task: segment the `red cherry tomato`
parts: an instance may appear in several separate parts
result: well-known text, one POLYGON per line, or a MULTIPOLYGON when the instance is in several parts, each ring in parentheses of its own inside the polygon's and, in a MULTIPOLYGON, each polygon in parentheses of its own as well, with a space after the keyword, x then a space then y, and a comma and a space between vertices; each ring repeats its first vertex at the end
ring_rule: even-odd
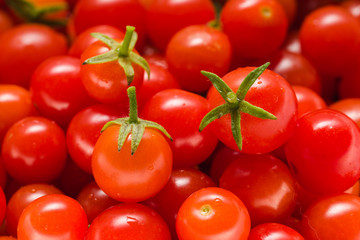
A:
POLYGON ((360 22, 360 2, 357 0, 348 0, 346 1, 342 1, 340 4, 340 6, 344 7, 346 11, 347 11, 353 16, 360 22))
POLYGON ((305 240, 298 232, 291 228, 281 224, 277 223, 266 223, 259 225, 252 229, 251 228, 250 234, 248 240, 301 240, 305 240))
POLYGON ((3 162, 6 169, 10 176, 22 183, 34 183, 49 182, 57 178, 60 174, 65 165, 66 159, 66 144, 64 131, 54 122, 42 117, 27 117, 13 124, 5 136, 2 147, 2 152, 3 162))
MULTIPOLYGON (((248 114, 241 113, 241 129, 243 140, 242 152, 247 153, 264 153, 269 152, 281 146, 290 136, 296 123, 297 113, 297 103, 295 94, 288 82, 279 75, 269 70, 265 70, 259 78, 254 83, 245 96, 245 100, 254 105, 260 107, 276 116, 278 120, 266 120, 254 117, 248 114)), ((220 141, 234 150, 239 150, 231 133, 231 125, 230 114, 228 114, 210 124, 211 128, 220 141)), ((239 68, 225 75, 223 79, 235 93, 241 83, 248 74, 256 68, 250 67, 239 68)), ((226 103, 214 87, 211 87, 207 95, 211 109, 226 103)))
POLYGON ((360 162, 357 160, 360 153, 360 132, 358 126, 348 117, 340 112, 329 109, 321 109, 310 112, 299 119, 295 130, 285 146, 286 157, 293 174, 300 184, 308 190, 313 192, 322 194, 329 193, 337 193, 342 192, 353 185, 359 179, 360 173, 360 162))
POLYGON ((75 200, 65 195, 59 194, 50 194, 39 198, 30 203, 24 210, 21 215, 19 221, 17 233, 19 239, 27 240, 38 239, 67 240, 84 240, 88 228, 88 224, 86 215, 80 204, 75 200))
POLYGON ((144 119, 150 120, 158 123, 166 129, 173 138, 173 140, 170 144, 173 153, 174 165, 178 167, 185 167, 194 166, 206 160, 214 150, 217 144, 217 139, 210 129, 204 129, 204 131, 200 132, 198 130, 201 120, 209 110, 209 103, 205 98, 193 93, 178 89, 168 89, 160 92, 153 96, 147 103, 142 110, 141 115, 144 119), (183 127, 179 126, 186 125, 183 127))
POLYGON ((13 22, 10 16, 7 12, 0 9, 0 34, 13 27, 13 22))
POLYGON ((86 239, 91 240, 118 239, 154 240, 170 240, 171 236, 166 223, 156 211, 143 205, 135 203, 125 203, 111 207, 103 212, 97 217, 94 220, 90 226, 86 239))
POLYGON ((195 192, 187 198, 180 208, 178 214, 176 222, 176 228, 179 240, 193 239, 202 240, 213 240, 217 239, 228 240, 247 240, 250 230, 250 218, 247 209, 238 197, 229 191, 221 188, 210 187, 208 188, 204 188, 195 192))
POLYGON ((32 100, 42 115, 54 121, 64 128, 66 128, 73 116, 79 111, 95 102, 88 94, 83 85, 80 76, 80 67, 81 63, 78 58, 67 56, 58 56, 47 59, 39 65, 33 73, 30 85, 30 91, 32 96, 32 100))
POLYGON ((174 74, 182 89, 195 92, 205 92, 210 88, 211 82, 206 77, 201 74, 200 70, 210 71, 222 77, 229 70, 232 52, 231 45, 227 36, 221 31, 206 25, 191 25, 180 30, 171 38, 166 50, 166 59, 168 63, 170 72, 174 74))
POLYGON ((307 209, 301 221, 301 232, 306 240, 329 239, 357 239, 360 233, 360 198, 357 196, 346 194, 340 194, 338 195, 332 195, 321 199, 307 209))
POLYGON ((150 2, 146 10, 146 20, 149 37, 152 43, 161 51, 165 52, 167 45, 174 34, 183 28, 187 26, 199 24, 204 24, 214 19, 215 17, 215 10, 210 0, 185 0, 181 1, 173 0, 162 0, 158 1, 150 1, 150 2))
POLYGON ((324 100, 315 92, 307 87, 297 85, 292 87, 296 95, 296 97, 298 101, 298 116, 300 117, 304 115, 304 114, 314 110, 327 108, 327 106, 324 100))
POLYGON ((136 152, 132 156, 131 151, 131 133, 127 138, 122 149, 118 152, 118 138, 120 125, 113 125, 106 129, 99 137, 95 145, 92 157, 92 169, 95 180, 99 187, 107 194, 111 197, 119 201, 126 202, 136 202, 145 200, 157 194, 165 185, 170 177, 172 166, 172 154, 171 149, 164 136, 156 130, 146 128, 144 134, 136 152))
POLYGON ((32 74, 36 67, 43 61, 50 57, 67 54, 67 44, 65 36, 44 25, 36 24, 22 24, 24 25, 19 25, 11 29, 0 35, 0 83, 7 83, 20 85, 26 87, 28 87, 32 74))
POLYGON ((6 228, 7 232, 13 236, 17 237, 17 228, 19 219, 21 214, 27 205, 28 206, 31 202, 43 196, 51 194, 61 194, 62 192, 57 188, 52 185, 46 184, 29 184, 18 189, 11 197, 8 203, 6 211, 6 228))
POLYGON ((252 226, 268 222, 279 222, 289 217, 295 209, 295 201, 296 197, 295 186, 295 182, 287 166, 280 160, 268 154, 256 155, 244 155, 239 156, 227 167, 220 179, 219 186, 232 192, 242 200, 249 212, 252 226))
POLYGON ((283 8, 276 0, 234 0, 226 2, 221 12, 221 19, 223 30, 228 36, 233 48, 235 57, 248 59, 257 58, 263 58, 268 56, 277 50, 281 45, 285 39, 288 26, 288 20, 283 8))
POLYGON ((354 121, 355 121, 358 126, 360 127, 360 98, 346 98, 348 99, 343 99, 333 103, 330 106, 329 104, 329 108, 339 111, 343 113, 349 117, 354 121))

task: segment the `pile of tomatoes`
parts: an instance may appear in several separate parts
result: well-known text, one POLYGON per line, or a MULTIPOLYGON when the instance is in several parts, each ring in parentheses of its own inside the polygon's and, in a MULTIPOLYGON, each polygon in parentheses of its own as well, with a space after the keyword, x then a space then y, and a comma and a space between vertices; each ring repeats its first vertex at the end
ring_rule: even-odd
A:
POLYGON ((360 20, 360 0, 65 0, 0 0, 0 240, 104 240, 108 239, 145 240, 358 240, 360 235, 360 20))

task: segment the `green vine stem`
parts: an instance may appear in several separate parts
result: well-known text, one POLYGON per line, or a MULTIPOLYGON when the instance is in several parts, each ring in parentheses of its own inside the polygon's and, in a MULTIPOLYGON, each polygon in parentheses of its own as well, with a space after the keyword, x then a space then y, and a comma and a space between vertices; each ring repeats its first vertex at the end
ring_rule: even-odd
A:
POLYGON ((138 118, 137 104, 136 97, 136 90, 134 86, 132 86, 127 89, 127 93, 129 98, 129 102, 130 108, 129 113, 129 117, 121 118, 111 121, 107 122, 102 129, 101 132, 105 131, 108 127, 115 124, 120 126, 118 141, 118 151, 121 150, 129 134, 131 133, 131 154, 133 155, 136 151, 141 141, 145 128, 154 128, 160 131, 172 141, 170 134, 166 130, 166 129, 159 124, 151 121, 145 120, 138 118))
POLYGON ((134 78, 134 69, 132 65, 133 63, 138 65, 142 67, 146 72, 150 79, 150 68, 148 62, 142 57, 138 54, 134 52, 134 48, 138 37, 137 33, 135 32, 135 28, 131 26, 127 26, 125 35, 124 40, 120 43, 116 41, 108 36, 104 34, 98 33, 92 33, 91 35, 101 41, 111 49, 108 52, 92 57, 84 61, 83 64, 99 64, 114 61, 118 61, 119 65, 123 68, 127 79, 128 85, 130 85, 134 78))
POLYGON ((205 115, 201 122, 199 127, 199 131, 201 131, 209 124, 216 119, 221 118, 223 115, 230 114, 231 118, 231 127, 233 136, 236 143, 241 152, 242 146, 241 123, 241 113, 246 113, 259 118, 263 119, 267 119, 276 120, 276 116, 259 107, 253 105, 245 100, 244 100, 247 93, 250 88, 255 82, 258 77, 263 73, 270 63, 268 62, 249 73, 242 82, 235 94, 232 90, 220 77, 213 73, 204 71, 200 72, 204 75, 209 79, 225 101, 226 103, 215 108, 205 115))

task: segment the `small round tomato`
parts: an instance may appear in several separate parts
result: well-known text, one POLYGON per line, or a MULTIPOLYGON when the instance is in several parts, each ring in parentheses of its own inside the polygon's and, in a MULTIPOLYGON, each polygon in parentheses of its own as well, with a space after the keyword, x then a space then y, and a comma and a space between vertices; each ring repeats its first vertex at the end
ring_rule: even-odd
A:
POLYGON ((146 128, 137 150, 132 156, 131 151, 131 144, 132 134, 129 135, 120 151, 118 151, 118 141, 120 125, 113 125, 106 129, 99 137, 95 145, 92 157, 92 170, 96 182, 103 191, 111 197, 119 201, 126 202, 136 202, 145 200, 157 194, 165 185, 170 177, 172 168, 172 151, 167 141, 159 131, 146 128))
POLYGON ((296 95, 297 100, 298 104, 298 116, 300 117, 306 113, 314 110, 327 108, 327 106, 324 100, 315 92, 311 89, 303 86, 294 85, 296 86, 292 86, 293 89, 296 95))
POLYGON ((229 191, 221 188, 209 187, 197 191, 190 195, 181 206, 179 210, 176 222, 176 228, 179 240, 195 239, 200 240, 216 240, 220 239, 225 240, 247 240, 250 230, 250 218, 247 209, 239 198, 229 191))
MULTIPOLYGON (((276 116, 277 120, 265 119, 261 119, 246 113, 242 112, 241 113, 242 153, 265 153, 274 150, 284 144, 291 135, 296 123, 297 115, 297 101, 294 91, 286 80, 278 74, 270 70, 265 70, 256 80, 254 84, 250 87, 244 99, 251 104, 261 108, 276 116)), ((239 150, 235 140, 231 134, 232 130, 231 115, 227 114, 209 124, 211 128, 220 141, 234 150, 239 150)), ((223 78, 224 81, 235 93, 247 75, 255 69, 254 67, 247 67, 243 68, 239 68, 226 74, 223 78)), ((207 95, 210 105, 212 109, 225 103, 225 101, 215 88, 211 87, 207 95)))
POLYGON ((222 76, 229 70, 231 58, 231 45, 227 36, 221 30, 205 25, 191 25, 180 30, 172 37, 166 49, 166 60, 168 64, 170 72, 174 75, 182 88, 182 89, 199 93, 207 91, 211 87, 211 82, 206 77, 201 74, 201 70, 210 71, 218 75, 222 76))
POLYGON ((67 152, 64 131, 54 122, 42 117, 26 117, 12 125, 5 136, 2 147, 2 156, 4 165, 9 175, 15 179, 22 183, 32 183, 49 182, 57 178, 60 174, 65 165, 67 152))
POLYGON ((221 12, 221 21, 223 28, 223 30, 228 36, 234 51, 234 55, 238 58, 252 59, 253 58, 263 58, 268 56, 277 50, 281 45, 285 39, 288 26, 288 20, 284 10, 280 3, 275 0, 233 0, 226 2, 221 12))
POLYGON ((349 98, 345 99, 342 99, 333 103, 330 106, 329 104, 329 108, 339 111, 343 113, 349 117, 354 121, 355 121, 358 126, 360 127, 360 98, 349 98))
POLYGON ((360 22, 360 2, 357 0, 346 0, 348 1, 343 1, 340 3, 340 7, 341 6, 353 16, 360 22))
POLYGON ((252 229, 251 228, 250 234, 248 240, 300 240, 304 240, 304 236, 303 238, 298 232, 291 228, 281 224, 277 223, 266 223, 259 225, 252 229))
POLYGON ((171 236, 166 223, 156 211, 143 205, 136 203, 125 203, 111 207, 103 212, 98 216, 94 220, 90 226, 86 239, 91 240, 118 239, 155 240, 170 240, 171 236))
POLYGON ((65 36, 44 25, 36 24, 22 24, 11 29, 0 35, 0 83, 4 83, 17 84, 26 87, 28 87, 32 74, 36 67, 43 61, 50 57, 60 55, 65 55, 67 52, 67 42, 65 36))
POLYGON ((88 227, 88 223, 86 215, 80 204, 74 199, 62 194, 49 194, 51 195, 46 195, 39 198, 30 203, 23 211, 20 217, 17 232, 19 240, 31 240, 35 239, 52 240, 84 240, 88 227))
POLYGON ((7 232, 13 236, 17 236, 17 228, 19 219, 21 214, 27 205, 28 206, 34 200, 46 195, 53 194, 61 194, 62 192, 57 188, 52 185, 46 184, 30 184, 19 188, 11 197, 8 203, 6 211, 6 228, 7 232))
POLYGON ((358 127, 355 122, 341 112, 329 109, 319 109, 311 112, 298 119, 297 125, 292 135, 285 145, 286 158, 292 172, 301 185, 308 190, 316 193, 325 194, 342 192, 353 185, 360 178, 360 164, 359 160, 360 152, 360 132, 358 127))
POLYGON ((360 234, 360 197, 347 194, 341 194, 337 195, 332 195, 322 198, 307 209, 301 221, 301 232, 306 240, 331 239, 357 239, 360 234))

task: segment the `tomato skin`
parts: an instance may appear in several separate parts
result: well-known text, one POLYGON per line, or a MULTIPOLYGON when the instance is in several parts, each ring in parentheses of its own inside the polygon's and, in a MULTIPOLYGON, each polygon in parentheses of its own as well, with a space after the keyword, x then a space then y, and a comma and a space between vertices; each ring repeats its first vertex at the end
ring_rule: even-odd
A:
POLYGON ((360 98, 348 98, 346 99, 342 99, 333 103, 330 106, 329 104, 329 108, 339 111, 343 113, 349 117, 360 127, 360 98))
MULTIPOLYGON (((117 61, 113 61, 100 64, 89 64, 81 65, 81 69, 80 72, 82 81, 85 88, 90 96, 103 103, 107 103, 112 104, 121 102, 127 100, 127 95, 126 91, 129 86, 127 82, 125 73, 123 69, 117 61)), ((83 62, 89 58, 108 52, 110 48, 99 40, 89 46, 83 53, 81 57, 81 62, 83 62)), ((132 64, 135 73, 134 78, 130 86, 134 86, 140 88, 144 78, 144 71, 138 64, 132 64)))
POLYGON ((83 86, 80 76, 80 59, 68 56, 58 56, 47 59, 39 65, 33 73, 30 85, 30 91, 33 103, 35 104, 42 115, 53 120, 65 129, 74 115, 82 109, 94 103, 96 101, 90 97, 83 86))
POLYGON ((244 154, 237 157, 225 170, 220 179, 219 186, 232 192, 241 199, 248 210, 251 220, 252 227, 262 223, 271 222, 279 222, 289 217, 295 209, 295 201, 296 197, 295 186, 295 182, 287 166, 280 160, 268 154, 256 155, 248 155, 244 154))
POLYGON ((26 206, 27 206, 33 201, 43 196, 51 194, 61 194, 62 192, 57 188, 52 185, 46 184, 30 184, 19 188, 11 197, 8 203, 6 211, 6 228, 7 232, 13 236, 17 237, 17 228, 19 219, 22 213, 26 206))
POLYGON ((215 17, 215 11, 211 1, 207 0, 186 0, 182 1, 172 0, 160 0, 158 1, 151 1, 151 2, 146 10, 146 19, 147 29, 151 42, 161 51, 165 52, 167 45, 174 34, 181 29, 187 26, 199 24, 204 24, 214 19, 215 17))
MULTIPOLYGON (((260 107, 276 116, 278 120, 263 120, 241 112, 241 130, 243 139, 242 142, 242 152, 247 153, 265 153, 274 150, 282 145, 290 136, 295 126, 297 117, 297 102, 295 94, 288 82, 279 75, 274 72, 266 69, 263 74, 258 78, 249 90, 244 99, 254 105, 260 107)), ((234 150, 238 150, 236 143, 231 134, 231 126, 230 113, 213 122, 209 125, 219 140, 229 147, 234 150)), ((242 81, 255 67, 246 67, 244 68, 239 68, 226 74, 222 79, 226 82, 233 91, 236 92, 242 81)), ((226 103, 214 87, 211 87, 207 95, 207 99, 209 100, 211 109, 226 103)))
POLYGON ((0 34, 13 27, 14 24, 10 16, 6 11, 0 10, 0 34))
POLYGON ((167 223, 171 232, 173 239, 177 239, 176 235, 177 236, 175 227, 176 217, 179 209, 184 201, 194 192, 203 188, 208 187, 215 187, 215 183, 211 179, 211 178, 202 172, 196 169, 192 168, 178 168, 173 170, 170 178, 168 182, 162 190, 158 194, 142 203, 156 210, 164 219, 167 223))
POLYGON ((0 35, 0 83, 5 83, 16 84, 28 88, 32 73, 41 62, 50 57, 59 55, 63 55, 67 53, 67 44, 65 36, 44 25, 36 24, 22 24, 11 29, 0 35), (21 71, 18 70, 21 65, 21 71))
POLYGON ((66 140, 68 152, 72 159, 80 168, 88 173, 92 173, 91 166, 91 158, 95 144, 100 135, 102 127, 109 121, 114 120, 118 118, 127 116, 128 110, 121 110, 119 111, 112 106, 107 105, 103 104, 96 104, 83 109, 76 114, 71 121, 67 129, 66 136, 66 140))
POLYGON ((327 106, 324 100, 317 93, 310 89, 306 87, 295 85, 296 86, 293 85, 292 87, 296 95, 298 102, 298 116, 300 117, 309 112, 314 110, 327 108, 327 106))
POLYGON ((276 0, 233 0, 231 1, 227 1, 221 12, 221 20, 224 33, 228 35, 230 41, 234 51, 234 55, 239 58, 251 59, 256 58, 263 58, 268 56, 280 47, 286 36, 288 25, 288 20, 283 8, 276 0), (243 33, 245 34, 239 34, 239 32, 243 33))
POLYGON ((309 240, 322 239, 357 239, 360 233, 359 224, 360 226, 360 198, 357 196, 346 194, 340 194, 336 195, 332 195, 322 198, 307 209, 301 221, 301 232, 305 239, 309 240))
POLYGON ((104 24, 113 26, 124 32, 125 32, 127 24, 135 27, 139 37, 137 44, 136 43, 137 49, 142 49, 145 41, 146 32, 145 21, 145 12, 144 10, 137 0, 114 0, 110 1, 96 0, 79 0, 74 9, 73 16, 74 30, 77 35, 89 28, 100 24, 104 24))
POLYGON ((140 115, 145 119, 156 122, 163 126, 169 133, 174 140, 169 144, 173 152, 174 166, 181 167, 187 167, 194 166, 206 160, 214 150, 218 142, 216 136, 212 133, 210 129, 204 129, 201 133, 198 130, 201 120, 209 110, 209 103, 205 98, 193 93, 179 89, 168 89, 157 93, 150 99, 144 107, 140 115), (180 127, 178 126, 186 125, 186 127, 180 127))
POLYGON ((325 6, 314 11, 307 16, 300 29, 299 36, 300 39, 302 52, 319 71, 335 77, 340 76, 353 66, 353 63, 357 56, 360 42, 360 30, 358 21, 352 16, 339 6, 325 6))
POLYGON ((66 151, 65 135, 62 129, 54 122, 42 117, 27 117, 13 124, 5 136, 2 147, 2 152, 3 162, 8 174, 17 180, 23 183, 34 183, 49 182, 57 178, 60 174, 65 165, 67 152, 66 151))
POLYGON ((178 214, 176 222, 176 229, 178 234, 179 240, 195 239, 200 240, 213 240, 217 239, 230 240, 246 240, 250 231, 250 218, 246 208, 239 198, 229 191, 221 188, 211 187, 207 188, 204 188, 195 192, 187 198, 180 208, 178 214), (205 206, 212 209, 207 213, 202 210, 205 206))
POLYGON ((118 29, 110 25, 97 25, 87 29, 78 35, 73 41, 69 50, 69 55, 75 57, 80 58, 82 53, 84 52, 86 48, 90 46, 93 43, 97 41, 98 40, 90 35, 90 34, 96 32, 98 32, 106 35, 114 39, 123 39, 124 37, 124 33, 118 29))
POLYGON ((211 82, 206 77, 202 75, 200 71, 210 71, 222 77, 229 70, 231 58, 231 45, 227 36, 221 31, 206 25, 191 25, 180 30, 171 38, 166 50, 166 59, 169 65, 169 69, 174 75, 181 86, 184 90, 201 93, 206 91, 211 87, 211 82))
POLYGON ((141 240, 170 240, 171 236, 166 223, 155 210, 137 203, 123 203, 109 208, 96 217, 90 227, 86 239, 89 240, 107 240, 118 239, 141 240))
POLYGON ((63 194, 50 194, 39 198, 32 202, 25 208, 20 217, 17 233, 18 233, 18 240, 30 240, 34 239, 51 240, 84 240, 88 227, 86 215, 80 204, 75 200, 63 194))
POLYGON ((251 228, 250 234, 248 240, 290 240, 288 239, 295 240, 304 240, 304 237, 303 237, 296 231, 291 228, 281 224, 277 223, 266 223, 259 225, 252 229, 251 228))
POLYGON ((130 145, 131 137, 131 133, 127 138, 120 152, 118 151, 117 142, 120 126, 114 125, 106 129, 100 136, 95 145, 92 160, 92 170, 96 182, 103 191, 111 197, 122 202, 137 202, 145 200, 153 196, 161 190, 165 185, 170 177, 172 168, 172 155, 171 148, 162 134, 156 130, 146 128, 143 136, 138 148, 135 153, 131 155, 130 145))
POLYGON ((0 144, 1 144, 4 136, 11 125, 25 117, 36 114, 36 109, 34 108, 29 90, 26 89, 20 86, 15 85, 11 84, 0 84, 0 119, 1 117, 0 126, 0 144))
POLYGON ((6 201, 6 197, 2 187, 0 187, 0 222, 3 222, 4 218, 5 220, 7 206, 6 201))
POLYGON ((308 190, 316 193, 325 194, 343 192, 357 181, 360 175, 360 164, 359 160, 360 152, 360 132, 357 125, 352 120, 342 113, 331 109, 319 109, 306 114, 298 120, 297 126, 293 134, 286 144, 285 149, 286 157, 293 174, 300 184, 308 190))

